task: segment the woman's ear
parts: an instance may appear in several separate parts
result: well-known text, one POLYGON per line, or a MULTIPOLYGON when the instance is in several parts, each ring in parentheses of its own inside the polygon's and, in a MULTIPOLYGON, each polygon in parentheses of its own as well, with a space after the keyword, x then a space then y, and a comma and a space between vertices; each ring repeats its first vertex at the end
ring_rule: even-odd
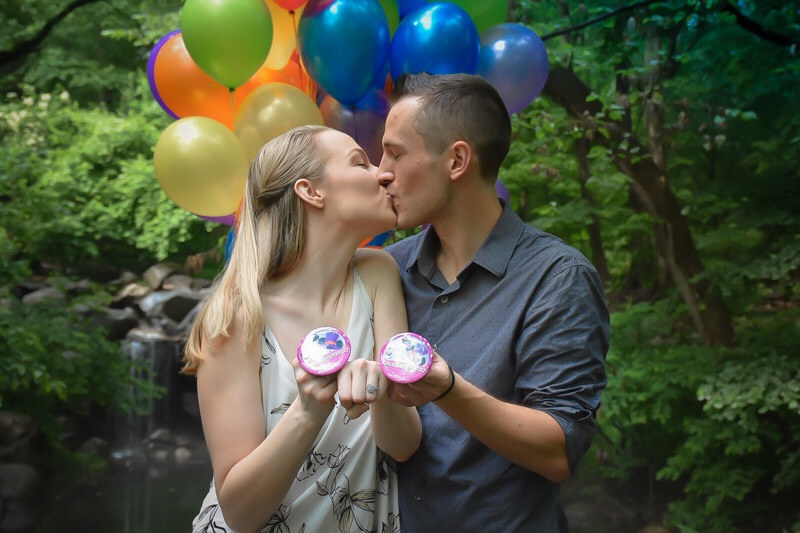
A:
POLYGON ((472 161, 473 152, 471 146, 467 143, 463 141, 456 141, 450 148, 450 179, 455 181, 461 178, 468 170, 472 161))
POLYGON ((302 201, 309 205, 320 209, 324 207, 324 198, 311 181, 304 178, 296 181, 293 186, 295 192, 302 201))

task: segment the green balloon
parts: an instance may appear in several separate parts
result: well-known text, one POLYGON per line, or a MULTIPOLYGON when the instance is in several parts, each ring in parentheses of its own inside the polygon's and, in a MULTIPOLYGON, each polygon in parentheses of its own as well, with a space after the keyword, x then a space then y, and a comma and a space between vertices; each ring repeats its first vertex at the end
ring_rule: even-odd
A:
MULTIPOLYGON (((480 33, 489 28, 505 22, 507 17, 508 5, 508 0, 447 0, 450 2, 457 5, 466 11, 470 16, 475 24, 478 31, 480 33)), ((428 0, 429 4, 438 0, 428 0)))
POLYGON ((399 24, 399 9, 396 0, 378 0, 386 15, 390 31, 390 36, 393 35, 399 24))
POLYGON ((272 22, 267 6, 263 0, 187 0, 182 10, 180 27, 186 48, 193 61, 207 74, 224 86, 233 89, 242 85, 263 65, 271 46, 273 31, 272 22))

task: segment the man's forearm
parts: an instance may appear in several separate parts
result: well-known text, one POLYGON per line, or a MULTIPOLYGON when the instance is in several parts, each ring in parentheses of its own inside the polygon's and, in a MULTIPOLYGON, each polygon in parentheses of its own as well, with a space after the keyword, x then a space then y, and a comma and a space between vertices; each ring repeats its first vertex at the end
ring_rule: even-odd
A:
POLYGON ((565 436, 558 422, 547 413, 524 406, 512 404, 502 401, 484 392, 456 374, 456 382, 453 390, 442 399, 434 403, 438 406, 482 443, 506 459, 557 483, 565 481, 570 475, 565 436))

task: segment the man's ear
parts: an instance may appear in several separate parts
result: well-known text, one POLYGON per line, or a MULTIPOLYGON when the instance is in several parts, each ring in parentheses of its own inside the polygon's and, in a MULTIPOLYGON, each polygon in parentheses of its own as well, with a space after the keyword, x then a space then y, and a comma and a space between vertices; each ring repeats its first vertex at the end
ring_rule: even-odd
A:
POLYGON ((467 171, 470 167, 473 157, 473 151, 469 144, 464 141, 456 141, 450 148, 450 179, 455 181, 461 178, 467 171))
POLYGON ((296 181, 293 186, 295 192, 302 201, 311 206, 321 209, 324 205, 324 198, 311 181, 307 179, 303 178, 296 181))

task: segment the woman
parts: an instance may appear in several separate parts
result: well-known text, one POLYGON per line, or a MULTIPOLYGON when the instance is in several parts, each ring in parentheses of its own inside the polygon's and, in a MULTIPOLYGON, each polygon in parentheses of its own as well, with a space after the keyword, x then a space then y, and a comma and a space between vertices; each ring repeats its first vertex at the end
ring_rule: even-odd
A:
POLYGON ((349 136, 328 128, 309 126, 292 130, 270 141, 260 151, 251 166, 233 252, 227 265, 197 317, 186 346, 186 372, 196 372, 202 422, 214 473, 210 491, 193 523, 193 531, 301 531, 314 532, 399 530, 395 461, 405 461, 419 446, 421 430, 416 410, 389 401, 386 394, 389 384, 374 359, 375 351, 391 336, 408 328, 399 277, 393 259, 381 250, 356 249, 363 239, 396 227, 396 219, 391 200, 364 152, 349 136), (351 359, 336 376, 312 376, 298 365, 295 354, 300 339, 312 329, 329 325, 346 332, 352 343, 351 359))

